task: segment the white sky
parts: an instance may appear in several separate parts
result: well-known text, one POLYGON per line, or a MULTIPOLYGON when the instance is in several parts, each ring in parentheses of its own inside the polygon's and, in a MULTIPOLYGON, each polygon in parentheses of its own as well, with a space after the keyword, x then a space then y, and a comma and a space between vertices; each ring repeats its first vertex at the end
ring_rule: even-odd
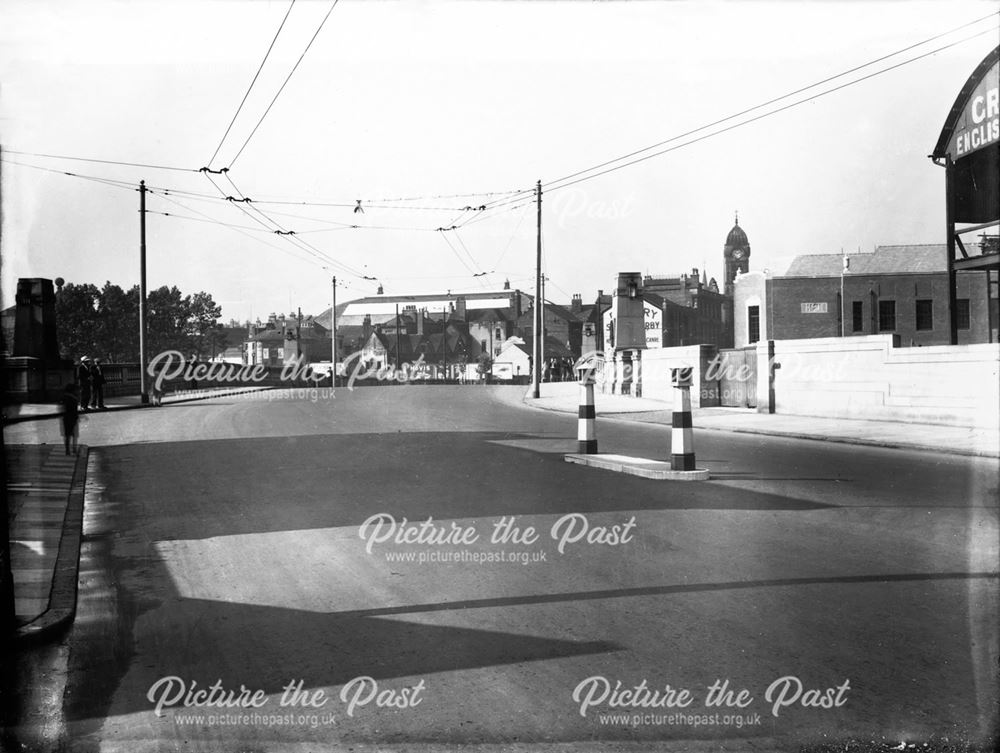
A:
MULTIPOLYGON (((653 144, 987 15, 995 17, 890 60, 882 68, 983 30, 991 32, 901 68, 713 138, 544 196, 543 231, 550 299, 564 303, 576 291, 589 301, 621 271, 674 274, 702 267, 722 281, 722 247, 736 209, 752 244, 751 269, 780 268, 791 256, 900 243, 939 243, 944 241, 943 171, 927 159, 957 93, 979 61, 999 42, 995 2, 636 2, 365 2, 342 0, 229 175, 247 197, 337 202, 526 189, 653 144)), ((0 145, 3 149, 3 297, 9 306, 17 277, 63 277, 68 281, 132 285, 138 281, 138 193, 11 164, 11 160, 89 175, 219 196, 203 175, 20 156, 14 150, 200 169, 209 162, 288 7, 288 2, 5 0, 0 8, 0 145)), ((516 288, 531 289, 535 253, 535 207, 502 212, 448 235, 467 267, 433 228, 450 224, 461 212, 283 206, 255 205, 327 256, 382 281, 387 293, 498 288, 508 276, 516 288), (339 229, 305 234, 330 224, 278 215, 279 211, 327 221, 420 230, 339 229)), ((150 214, 147 219, 148 286, 176 285, 187 294, 206 289, 223 305, 223 317, 265 317, 272 311, 320 312, 329 305, 331 273, 348 286, 338 290, 338 302, 375 292, 375 283, 352 276, 275 235, 150 214)), ((298 0, 247 105, 211 167, 229 165, 330 6, 328 2, 298 0)), ((211 218, 249 228, 258 226, 228 202, 177 197, 183 208, 153 195, 148 210, 211 218)), ((429 198, 411 205, 454 208, 489 201, 491 197, 429 198)))

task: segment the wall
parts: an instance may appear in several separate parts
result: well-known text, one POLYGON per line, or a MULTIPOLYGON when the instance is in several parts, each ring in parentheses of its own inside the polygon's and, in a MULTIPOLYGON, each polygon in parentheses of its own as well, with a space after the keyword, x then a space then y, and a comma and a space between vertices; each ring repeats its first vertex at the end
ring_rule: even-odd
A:
MULTIPOLYGON (((773 413, 783 414, 926 423, 987 428, 1000 426, 1000 344, 949 345, 909 348, 892 347, 899 338, 891 334, 856 337, 774 341, 773 413)), ((768 342, 758 343, 758 412, 769 412, 768 342)))
POLYGON ((740 348, 749 344, 748 307, 753 306, 758 306, 760 311, 759 328, 759 340, 769 340, 770 333, 766 302, 768 281, 763 272, 755 271, 739 276, 734 287, 734 335, 735 347, 740 348))
MULTIPOLYGON (((703 377, 717 351, 714 345, 694 345, 672 348, 653 349, 641 351, 641 359, 637 362, 632 360, 634 372, 631 394, 635 395, 636 378, 641 379, 641 397, 673 402, 672 369, 693 367, 691 398, 691 408, 719 406, 718 381, 706 382, 703 377)), ((605 394, 619 394, 622 375, 622 362, 620 353, 606 361, 603 374, 598 376, 598 391, 605 394)))

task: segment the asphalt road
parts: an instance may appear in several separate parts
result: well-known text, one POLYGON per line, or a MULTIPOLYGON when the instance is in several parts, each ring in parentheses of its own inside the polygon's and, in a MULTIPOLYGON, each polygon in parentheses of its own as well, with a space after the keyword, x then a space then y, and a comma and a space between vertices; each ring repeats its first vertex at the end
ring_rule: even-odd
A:
MULTIPOLYGON (((709 483, 655 482, 572 465, 561 454, 575 449, 576 418, 522 408, 518 388, 414 387, 345 389, 315 400, 285 391, 89 417, 80 440, 92 446, 78 619, 62 643, 25 652, 19 670, 24 693, 4 739, 10 750, 122 751, 437 750, 477 745, 483 750, 792 750, 907 741, 990 745, 998 703, 997 466, 992 460, 715 432, 694 432, 698 462, 714 472, 709 483), (538 537, 491 541, 500 521, 538 537), (709 699, 711 686, 733 693, 709 699)), ((668 454, 668 428, 604 420, 597 427, 602 451, 656 457, 668 454)), ((10 427, 5 441, 59 441, 55 422, 10 427)))

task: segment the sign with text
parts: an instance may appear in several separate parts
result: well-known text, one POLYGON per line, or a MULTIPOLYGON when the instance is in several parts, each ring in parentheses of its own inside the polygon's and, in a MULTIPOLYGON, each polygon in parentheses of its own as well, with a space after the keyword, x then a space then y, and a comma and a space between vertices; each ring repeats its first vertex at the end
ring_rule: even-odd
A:
POLYGON ((991 145, 1000 142, 1000 63, 994 63, 971 93, 955 124, 948 150, 953 160, 957 160, 991 145))
MULTIPOLYGON (((657 349, 663 347, 663 312, 656 306, 644 300, 643 310, 644 318, 645 341, 647 349, 657 349)), ((611 353, 615 350, 614 334, 617 328, 616 313, 617 307, 613 305, 610 309, 604 313, 604 352, 611 353)))
POLYGON ((819 313, 823 314, 828 313, 828 306, 827 302, 801 302, 801 314, 815 314, 819 313))

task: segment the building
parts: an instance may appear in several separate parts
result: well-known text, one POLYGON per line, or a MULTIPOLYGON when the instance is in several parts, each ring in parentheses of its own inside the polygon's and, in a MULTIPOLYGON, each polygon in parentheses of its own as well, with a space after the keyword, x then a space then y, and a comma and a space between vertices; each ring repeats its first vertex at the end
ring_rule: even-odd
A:
MULTIPOLYGON (((943 244, 880 246, 873 253, 801 255, 795 258, 784 275, 772 277, 759 272, 739 275, 735 283, 735 345, 740 348, 759 341, 868 335, 887 333, 898 335, 901 347, 950 344, 948 294, 947 247, 943 244)), ((997 342, 997 315, 996 282, 990 294, 988 278, 983 271, 957 272, 957 306, 959 343, 997 342)))
POLYGON ((674 347, 701 344, 711 344, 721 348, 733 347, 733 290, 736 277, 749 271, 750 243, 744 230, 738 223, 738 215, 734 225, 727 234, 723 249, 724 278, 722 292, 714 278, 709 279, 706 272, 693 268, 690 274, 683 273, 675 276, 645 276, 642 281, 643 295, 657 295, 664 303, 659 306, 663 317, 662 331, 663 335, 662 347, 674 347))
MULTIPOLYGON (((532 365, 534 341, 532 337, 524 338, 515 335, 504 343, 493 365, 493 377, 499 380, 524 382, 532 374, 532 365)), ((575 359, 571 351, 555 336, 546 336, 544 344, 545 363, 543 367, 542 381, 567 381, 575 378, 572 367, 575 359)))
MULTIPOLYGON (((363 362, 395 364, 396 343, 389 336, 400 335, 399 358, 401 364, 411 362, 407 355, 417 353, 405 340, 406 336, 417 337, 414 343, 423 343, 424 363, 435 365, 434 374, 442 373, 446 367, 451 379, 461 373, 470 379, 484 355, 494 362, 501 358, 505 344, 513 338, 532 342, 534 335, 534 296, 506 285, 502 290, 395 295, 378 294, 337 305, 336 322, 339 362, 361 349, 363 362)), ((571 360, 598 347, 599 305, 583 305, 581 294, 575 294, 568 307, 547 302, 544 309, 545 365, 549 375, 571 373, 571 360)), ((331 321, 328 309, 315 319, 321 322, 331 321)), ((516 365, 512 373, 517 376, 516 365)))
POLYGON ((300 319, 296 317, 282 317, 272 314, 264 325, 259 322, 250 325, 245 346, 245 363, 251 365, 261 364, 271 367, 281 367, 295 358, 299 358, 301 363, 329 362, 331 358, 331 342, 329 330, 323 326, 311 316, 300 319))

